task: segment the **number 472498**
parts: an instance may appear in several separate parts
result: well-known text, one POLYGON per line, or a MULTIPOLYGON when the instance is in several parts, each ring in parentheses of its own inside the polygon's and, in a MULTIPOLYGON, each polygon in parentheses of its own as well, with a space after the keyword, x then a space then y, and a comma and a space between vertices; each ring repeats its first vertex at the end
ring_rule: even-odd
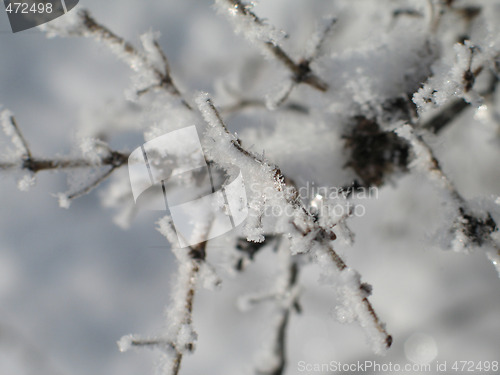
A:
POLYGON ((34 4, 34 3, 30 5, 29 3, 16 2, 14 3, 9 3, 6 9, 7 13, 20 13, 24 14, 33 13, 52 13, 53 9, 53 5, 50 3, 42 3, 34 4))
POLYGON ((480 361, 476 362, 474 361, 454 361, 452 368, 453 371, 468 372, 497 372, 499 368, 499 361, 480 361))

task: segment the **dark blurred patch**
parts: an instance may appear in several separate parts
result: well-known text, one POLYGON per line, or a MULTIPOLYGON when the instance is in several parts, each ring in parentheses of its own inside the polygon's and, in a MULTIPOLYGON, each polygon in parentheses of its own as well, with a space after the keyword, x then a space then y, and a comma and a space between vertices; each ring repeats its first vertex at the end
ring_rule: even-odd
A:
POLYGON ((344 165, 353 169, 359 177, 365 187, 375 186, 379 186, 383 184, 387 176, 398 170, 406 172, 409 160, 409 144, 392 132, 383 131, 375 121, 362 116, 357 116, 352 119, 354 123, 349 134, 345 135, 345 148, 350 151, 348 162, 344 165))

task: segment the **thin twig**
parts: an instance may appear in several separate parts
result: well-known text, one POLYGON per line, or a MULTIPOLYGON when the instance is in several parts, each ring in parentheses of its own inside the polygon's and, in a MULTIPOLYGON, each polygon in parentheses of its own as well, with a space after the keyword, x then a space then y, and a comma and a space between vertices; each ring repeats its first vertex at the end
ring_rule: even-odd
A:
POLYGON ((16 120, 14 116, 10 116, 10 121, 13 128, 16 134, 21 142, 24 149, 25 153, 24 157, 28 159, 31 158, 31 151, 29 146, 21 130, 18 125, 16 120))
POLYGON ((439 133, 442 130, 454 120, 458 118, 470 105, 465 100, 460 98, 454 100, 449 104, 441 108, 441 110, 424 123, 421 126, 421 127, 430 131, 435 134, 439 133))
MULTIPOLYGON (((224 114, 230 114, 244 110, 248 108, 267 108, 265 101, 258 99, 241 99, 234 103, 220 108, 220 112, 224 114)), ((309 109, 305 106, 300 103, 293 102, 286 105, 279 107, 283 110, 287 110, 303 114, 309 114, 309 109)))
MULTIPOLYGON (((278 61, 282 63, 292 74, 292 80, 297 83, 304 83, 320 91, 324 92, 328 90, 328 84, 315 74, 310 67, 310 61, 304 60, 297 63, 278 45, 270 41, 263 41, 264 45, 278 61)), ((239 0, 227 0, 236 12, 248 18, 257 25, 263 25, 264 23, 258 16, 249 9, 249 7, 239 0)))
POLYGON ((139 338, 134 338, 130 341, 130 345, 136 347, 148 347, 152 348, 159 347, 167 347, 171 349, 175 349, 175 345, 170 341, 165 340, 160 338, 149 338, 145 339, 139 338))
POLYGON ((309 57, 306 58, 306 61, 311 62, 319 57, 320 54, 326 42, 326 41, 333 30, 333 26, 336 24, 337 20, 336 18, 331 18, 324 29, 322 31, 320 36, 311 52, 309 57))
MULTIPOLYGON (((286 351, 287 347, 286 342, 286 334, 290 319, 290 316, 293 309, 299 311, 298 302, 294 299, 288 306, 281 308, 276 329, 273 347, 274 353, 278 360, 274 367, 265 371, 257 370, 257 375, 283 375, 287 362, 287 356, 286 351)), ((292 261, 289 266, 286 277, 288 278, 285 293, 290 293, 297 285, 299 273, 299 267, 297 263, 292 261)), ((282 303, 279 300, 278 303, 282 303)))
POLYGON ((110 169, 96 179, 94 181, 83 188, 75 192, 68 195, 66 199, 72 200, 80 197, 89 193, 107 179, 114 171, 117 167, 118 166, 112 166, 110 169))
POLYGON ((163 52, 156 41, 154 45, 162 57, 163 65, 163 71, 160 70, 152 65, 145 56, 138 51, 133 45, 114 33, 109 29, 103 25, 97 23, 87 10, 82 10, 80 13, 84 25, 89 33, 94 36, 97 41, 105 41, 117 46, 121 46, 121 51, 130 56, 135 58, 139 58, 155 75, 158 79, 158 83, 142 90, 139 90, 138 95, 143 94, 152 88, 161 88, 165 89, 171 94, 181 99, 181 103, 188 109, 192 109, 188 102, 184 100, 179 89, 178 89, 171 76, 168 61, 165 54, 163 52))

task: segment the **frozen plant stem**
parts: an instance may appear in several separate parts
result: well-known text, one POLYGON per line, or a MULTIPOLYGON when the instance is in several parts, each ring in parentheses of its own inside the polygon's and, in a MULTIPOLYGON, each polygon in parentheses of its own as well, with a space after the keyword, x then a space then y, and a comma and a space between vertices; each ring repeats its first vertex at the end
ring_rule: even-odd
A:
POLYGON ((454 186, 442 169, 430 146, 425 142, 423 138, 415 133, 415 129, 411 126, 407 124, 399 127, 395 130, 396 134, 409 142, 415 155, 414 166, 424 172, 442 188, 448 193, 455 205, 457 212, 457 217, 454 224, 454 230, 457 236, 454 241, 455 250, 459 250, 462 248, 467 248, 472 245, 481 247, 484 243, 493 248, 486 251, 487 255, 498 271, 499 269, 498 261, 500 260, 499 246, 491 236, 492 233, 498 230, 496 223, 489 212, 485 212, 484 218, 479 217, 471 211, 468 203, 454 186))
MULTIPOLYGON (((199 270, 198 260, 191 259, 190 262, 190 267, 187 292, 185 298, 185 313, 181 324, 188 325, 192 325, 192 318, 193 306, 196 288, 196 284, 198 276, 199 270)), ((184 350, 192 351, 194 347, 190 344, 185 348, 180 349, 174 344, 175 355, 174 359, 172 363, 172 374, 177 375, 179 372, 183 357, 184 350)), ((205 246, 206 242, 202 245, 205 246)))
POLYGON ((220 115, 210 98, 201 94, 197 101, 199 108, 210 128, 219 134, 219 130, 226 134, 219 140, 221 149, 227 148, 224 143, 229 142, 230 146, 246 160, 267 171, 269 180, 276 191, 295 212, 303 221, 299 226, 294 220, 291 227, 296 231, 291 236, 305 237, 311 234, 316 234, 311 239, 311 245, 303 251, 308 252, 312 249, 317 249, 316 254, 319 258, 326 252, 328 268, 332 267, 337 269, 339 275, 346 274, 352 275, 345 288, 349 290, 353 296, 351 300, 345 303, 356 305, 351 307, 355 312, 356 317, 360 323, 367 331, 376 352, 382 353, 392 345, 392 338, 387 332, 384 325, 379 319, 368 298, 367 290, 372 288, 361 282, 357 272, 349 268, 343 260, 332 247, 331 243, 335 238, 330 229, 321 227, 314 216, 304 206, 295 187, 286 185, 284 176, 278 168, 269 164, 257 156, 242 148, 241 141, 229 132, 220 115), (302 224, 306 228, 301 228, 302 224))
MULTIPOLYGON (((21 164, 13 162, 0 162, 0 170, 8 170, 20 168, 34 173, 37 173, 41 171, 45 171, 65 169, 86 168, 95 168, 96 164, 95 163, 85 159, 66 159, 62 158, 56 159, 50 159, 32 157, 23 160, 21 164)), ((114 169, 124 165, 128 159, 128 154, 116 151, 113 151, 112 154, 102 159, 97 166, 110 166, 114 169)))
POLYGON ((129 57, 131 61, 128 61, 133 69, 137 66, 134 60, 139 59, 141 63, 157 77, 157 83, 147 88, 138 91, 137 94, 142 95, 154 88, 159 88, 167 90, 171 94, 179 98, 184 107, 191 109, 191 106, 183 99, 179 90, 172 79, 170 72, 170 68, 166 56, 156 41, 154 41, 154 47, 160 55, 163 63, 162 70, 156 67, 142 54, 131 44, 120 37, 104 26, 96 22, 87 10, 81 10, 80 14, 85 29, 83 30, 82 35, 86 36, 90 35, 96 40, 110 45, 110 49, 120 56, 122 54, 129 57), (118 46, 119 52, 114 49, 118 46))
POLYGON ((206 241, 197 245, 192 246, 187 249, 177 249, 176 254, 178 259, 177 284, 173 294, 173 299, 167 315, 167 322, 169 323, 168 332, 165 337, 155 338, 142 338, 126 336, 119 341, 120 351, 126 351, 130 347, 141 347, 158 348, 164 352, 164 361, 162 367, 165 374, 172 375, 178 375, 180 370, 184 354, 194 351, 194 338, 191 334, 186 340, 185 334, 186 326, 188 331, 192 330, 193 321, 192 316, 195 295, 201 268, 205 260, 206 241))
POLYGON ((271 335, 269 342, 264 343, 264 349, 258 356, 256 367, 256 374, 261 375, 281 375, 284 373, 287 361, 287 331, 291 314, 294 310, 299 313, 302 311, 298 301, 298 295, 299 263, 293 259, 289 250, 286 246, 282 246, 281 238, 278 239, 273 250, 277 252, 279 268, 275 283, 275 290, 270 294, 266 292, 257 296, 253 296, 245 302, 245 306, 249 301, 252 306, 256 304, 270 301, 275 304, 275 316, 272 317, 273 325, 269 330, 271 335))
MULTIPOLYGON (((9 120, 11 125, 14 132, 21 144, 23 149, 24 149, 23 156, 24 159, 31 159, 32 157, 30 149, 26 140, 20 129, 14 116, 13 115, 9 115, 9 120)), ((4 125, 7 126, 9 125, 4 125)))
POLYGON ((110 167, 108 170, 80 190, 69 195, 67 199, 74 199, 88 193, 103 182, 118 168, 126 164, 129 154, 107 149, 108 153, 97 162, 84 159, 76 159, 66 158, 50 159, 40 158, 33 156, 28 143, 16 121, 15 117, 5 110, 2 114, 4 131, 7 133, 12 133, 13 141, 22 152, 20 156, 20 160, 15 162, 0 162, 0 170, 14 170, 18 169, 27 171, 33 174, 36 174, 41 171, 60 170, 83 168, 89 169, 106 166, 110 167))
MULTIPOLYGON (((328 84, 313 72, 310 67, 311 60, 305 59, 297 63, 274 41, 268 40, 263 40, 262 43, 275 59, 284 65, 291 72, 293 82, 306 84, 317 90, 324 92, 328 90, 328 84)), ((223 0, 228 3, 229 7, 240 15, 248 19, 252 23, 258 26, 264 25, 264 22, 254 13, 250 9, 249 5, 245 4, 239 0, 223 0)), ((326 30, 329 32, 330 28, 326 30)))

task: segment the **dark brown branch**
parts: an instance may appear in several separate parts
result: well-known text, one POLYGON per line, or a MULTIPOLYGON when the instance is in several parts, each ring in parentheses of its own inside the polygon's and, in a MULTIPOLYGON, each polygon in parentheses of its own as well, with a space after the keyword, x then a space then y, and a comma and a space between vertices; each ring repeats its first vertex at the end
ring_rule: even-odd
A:
POLYGON ((115 168, 122 166, 127 162, 129 154, 116 151, 112 151, 110 155, 105 157, 97 164, 85 159, 48 159, 33 157, 26 158, 20 163, 6 162, 8 163, 0 163, 0 170, 6 170, 20 168, 35 173, 42 171, 46 171, 64 169, 89 168, 94 168, 100 166, 111 166, 115 168))

